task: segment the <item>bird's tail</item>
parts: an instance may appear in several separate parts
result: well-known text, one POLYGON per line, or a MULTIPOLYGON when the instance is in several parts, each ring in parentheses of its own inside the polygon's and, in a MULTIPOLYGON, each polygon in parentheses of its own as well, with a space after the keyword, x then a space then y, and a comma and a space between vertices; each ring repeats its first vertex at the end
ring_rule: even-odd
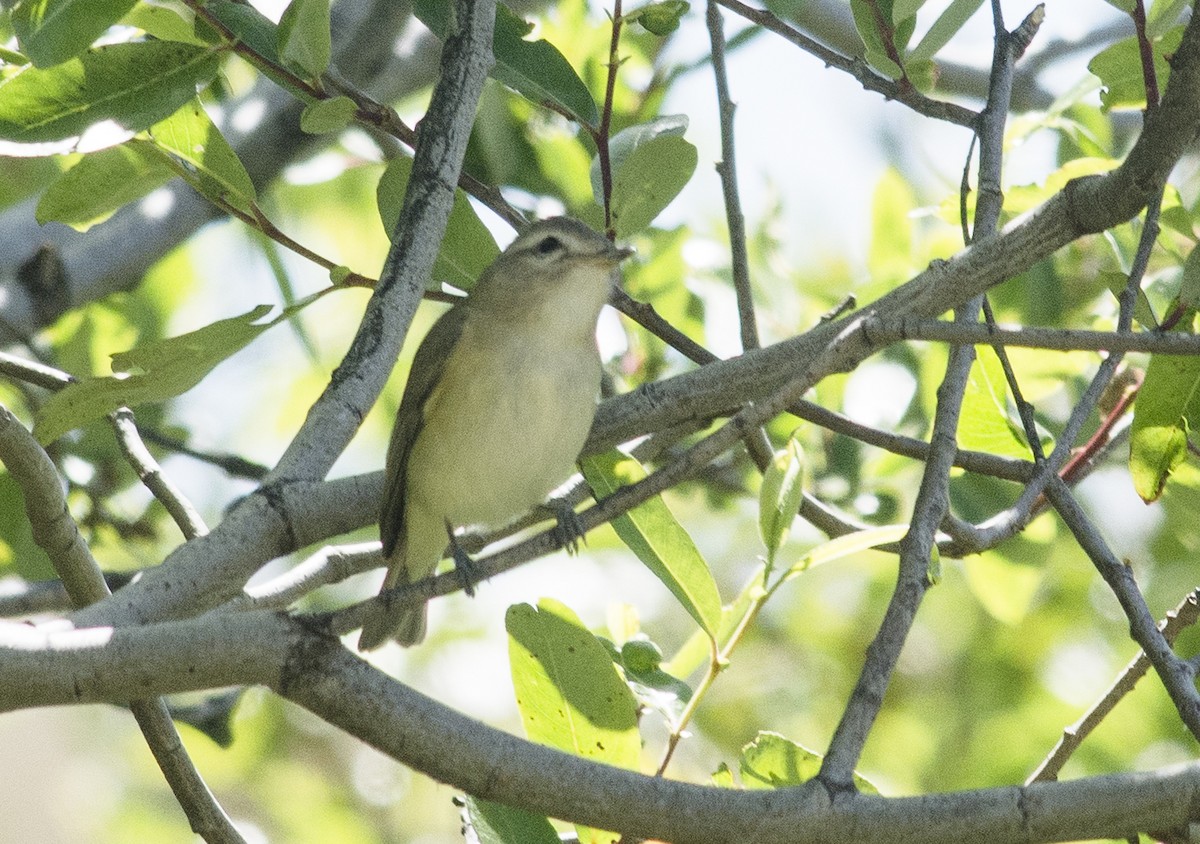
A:
MULTIPOLYGON (((426 632, 426 604, 416 607, 391 607, 384 603, 373 608, 364 623, 358 644, 359 650, 365 651, 376 649, 391 638, 406 647, 416 645, 424 639, 426 632)), ((407 578, 393 577, 393 574, 405 575, 403 567, 399 567, 399 572, 395 568, 388 576, 384 583, 384 590, 409 582, 407 578)))

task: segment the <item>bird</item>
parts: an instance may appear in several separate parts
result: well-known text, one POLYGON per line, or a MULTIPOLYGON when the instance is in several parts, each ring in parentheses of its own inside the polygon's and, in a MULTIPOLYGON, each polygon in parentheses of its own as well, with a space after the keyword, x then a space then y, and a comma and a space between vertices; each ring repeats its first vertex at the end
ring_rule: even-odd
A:
MULTIPOLYGON (((602 365, 596 341, 596 324, 616 282, 617 267, 633 250, 617 246, 584 223, 569 217, 553 217, 527 226, 481 275, 469 294, 440 316, 418 347, 397 414, 386 457, 380 533, 387 572, 380 593, 430 576, 451 544, 458 564, 470 563, 452 540, 454 529, 475 525, 501 526, 545 502, 548 495, 571 476, 592 424, 600 392, 602 365)), ((394 607, 378 600, 368 611, 359 640, 359 650, 372 650, 392 639, 407 647, 423 641, 426 629, 426 607, 394 607)))

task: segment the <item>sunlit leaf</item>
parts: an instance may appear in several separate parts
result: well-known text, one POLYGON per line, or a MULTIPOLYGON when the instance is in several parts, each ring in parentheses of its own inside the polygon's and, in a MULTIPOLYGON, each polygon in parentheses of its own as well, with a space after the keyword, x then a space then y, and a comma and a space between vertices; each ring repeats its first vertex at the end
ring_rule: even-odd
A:
POLYGON ((219 363, 237 352, 274 323, 254 324, 271 310, 270 305, 261 305, 241 316, 225 319, 183 335, 150 343, 112 356, 113 370, 123 375, 81 379, 51 396, 38 412, 33 433, 44 446, 73 429, 101 418, 121 407, 167 400, 191 389, 219 363))
POLYGON ((975 597, 990 615, 1005 624, 1017 625, 1025 620, 1046 574, 1045 567, 1020 564, 1003 558, 995 554, 983 554, 971 558, 964 567, 967 583, 975 597))
POLYGON ((111 26, 119 21, 134 4, 136 0, 22 0, 12 10, 12 26, 22 50, 38 67, 48 67, 65 61, 81 53, 111 26))
MULTIPOLYGON (((0 138, 23 143, 45 142, 72 138, 100 121, 111 120, 130 133, 140 131, 165 118, 195 96, 197 85, 210 79, 216 72, 221 50, 169 42, 149 41, 113 44, 92 49, 52 68, 27 67, 0 83, 0 138)), ((113 143, 125 140, 118 136, 113 143)))
MULTIPOLYGON (((820 769, 822 757, 777 733, 763 731, 758 733, 754 741, 744 746, 739 763, 739 771, 743 785, 750 789, 776 789, 801 785, 816 776, 820 769)), ((870 782, 854 773, 854 784, 859 791, 866 794, 878 794, 878 790, 870 782)))
POLYGON ((981 347, 972 366, 963 400, 957 437, 960 448, 994 453, 1026 459, 1032 455, 1023 432, 1014 422, 1008 406, 1009 391, 1001 363, 994 350, 981 347))
MULTIPOLYGON (((613 520, 612 526, 622 540, 667 587, 696 621, 710 636, 715 635, 721 618, 720 596, 708 566, 688 534, 679 523, 661 498, 654 497, 613 520)), ((636 482, 646 475, 638 461, 614 450, 587 458, 582 463, 584 476, 600 501, 622 487, 636 482)))
POLYGON ((1161 494, 1169 475, 1186 458, 1188 433, 1200 420, 1200 357, 1153 355, 1134 405, 1129 465, 1134 486, 1139 496, 1147 502, 1156 500, 1161 494))
POLYGON ((197 98, 149 130, 150 139, 158 149, 187 165, 182 168, 181 175, 202 194, 216 201, 226 202, 247 211, 256 201, 256 191, 248 173, 232 147, 213 123, 197 98))
MULTIPOLYGON (((510 607, 506 615, 511 672, 518 706, 528 739, 595 761, 633 770, 638 768, 641 748, 636 701, 615 667, 608 651, 566 606, 550 599, 542 599, 536 608, 524 603, 510 607)), ((579 827, 581 841, 616 842, 617 835, 579 827)))

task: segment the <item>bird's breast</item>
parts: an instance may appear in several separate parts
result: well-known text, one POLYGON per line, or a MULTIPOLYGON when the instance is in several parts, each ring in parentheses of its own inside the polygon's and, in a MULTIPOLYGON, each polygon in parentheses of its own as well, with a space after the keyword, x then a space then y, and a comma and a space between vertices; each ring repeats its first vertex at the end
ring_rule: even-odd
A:
POLYGON ((479 524, 500 525, 545 500, 548 493, 569 477, 593 421, 602 367, 593 341, 564 344, 545 334, 530 337, 530 332, 480 331, 468 321, 436 388, 426 404, 423 427, 414 444, 408 467, 408 492, 454 525, 479 524))

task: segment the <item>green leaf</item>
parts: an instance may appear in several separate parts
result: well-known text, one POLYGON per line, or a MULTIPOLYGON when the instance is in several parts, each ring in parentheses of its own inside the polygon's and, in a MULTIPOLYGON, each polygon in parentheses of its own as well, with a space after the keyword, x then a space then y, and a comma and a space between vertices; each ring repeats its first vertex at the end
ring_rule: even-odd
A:
POLYGON ((0 500, 6 502, 6 506, 0 508, 0 577, 5 577, 14 573, 28 582, 51 580, 58 578, 54 566, 44 549, 35 541, 24 503, 24 493, 10 472, 0 472, 0 500))
POLYGON ((466 796, 465 803, 467 821, 479 844, 561 844, 558 834, 546 818, 524 810, 470 796, 466 796))
POLYGON ((95 48, 50 69, 27 67, 0 83, 0 139, 26 143, 56 141, 78 136, 95 123, 110 119, 130 132, 141 131, 168 116, 196 95, 196 86, 214 77, 222 50, 169 42, 148 41, 116 44, 95 48))
MULTIPOLYGON (((663 115, 649 122, 628 127, 609 139, 609 158, 611 171, 615 172, 638 147, 660 136, 669 135, 682 137, 690 123, 687 115, 663 115)), ((601 168, 598 156, 592 156, 589 174, 595 200, 598 205, 603 205, 604 200, 601 168)))
POLYGON ((929 29, 914 49, 909 53, 908 60, 913 61, 931 60, 961 29, 982 4, 984 0, 953 0, 929 29))
MULTIPOLYGON (((1146 104, 1146 87, 1142 69, 1140 47, 1135 35, 1114 44, 1097 54, 1088 64, 1088 70, 1102 81, 1101 101, 1104 112, 1114 109, 1143 109, 1146 104)), ((1176 51, 1182 39, 1183 27, 1177 25, 1152 42, 1154 64, 1159 90, 1165 90, 1170 72, 1170 66, 1166 59, 1176 51)))
MULTIPOLYGON (((1178 23, 1183 10, 1189 5, 1189 0, 1156 0, 1149 9, 1147 14, 1146 33, 1152 40, 1163 36, 1170 28, 1178 23)), ((1128 4, 1133 5, 1132 0, 1128 4)))
MULTIPOLYGON (((776 789, 800 785, 816 776, 820 768, 822 757, 777 733, 764 731, 758 733, 754 741, 743 747, 739 765, 743 786, 750 789, 776 789)), ((854 783, 860 792, 868 794, 878 794, 878 790, 868 781, 857 774, 853 774, 854 783)))
POLYGON ((844 535, 822 543, 813 548, 792 565, 787 574, 787 579, 791 579, 809 569, 883 545, 896 542, 903 538, 909 529, 908 525, 898 524, 870 528, 844 535))
MULTIPOLYGON (((588 759, 631 770, 639 767, 641 748, 636 701, 615 667, 607 649, 566 606, 549 599, 540 600, 537 609, 527 604, 512 605, 506 614, 511 672, 519 711, 529 739, 588 759)), ((578 827, 581 841, 614 842, 618 836, 578 827)))
MULTIPOLYGON (((689 536, 660 497, 654 497, 613 520, 612 526, 622 540, 655 575, 662 581, 699 625, 710 637, 715 635, 721 620, 721 606, 719 593, 708 566, 689 536)), ((616 450, 584 459, 581 463, 584 475, 599 501, 609 496, 622 486, 634 483, 645 477, 645 471, 636 460, 616 450)))
POLYGON ((892 0, 891 22, 897 26, 915 16, 922 6, 925 4, 926 0, 892 0))
MULTIPOLYGON (((891 17, 891 3, 884 0, 850 0, 852 15, 857 31, 865 47, 865 56, 869 64, 877 70, 892 79, 900 79, 903 75, 903 71, 888 54, 884 36, 880 31, 880 24, 875 15, 875 6, 882 13, 885 24, 890 25, 891 17)), ((894 45, 899 49, 903 42, 894 28, 888 31, 894 45)))
POLYGON ((331 54, 330 12, 329 0, 292 0, 281 16, 277 31, 277 47, 280 58, 284 65, 299 71, 311 79, 317 78, 327 69, 331 54))
MULTIPOLYGON (((468 291, 485 269, 493 262, 500 252, 491 233, 479 218, 465 193, 460 189, 456 189, 453 207, 431 276, 430 289, 438 290, 440 281, 468 291)), ((377 202, 382 223, 389 238, 397 225, 412 169, 412 160, 400 155, 389 163, 377 187, 377 202)))
POLYGON ((136 0, 23 0, 12 9, 12 26, 22 50, 34 64, 40 67, 49 67, 63 62, 81 53, 111 26, 119 21, 134 4, 136 0))
POLYGON ((669 723, 676 723, 684 708, 692 696, 692 689, 686 682, 660 669, 663 654, 656 644, 644 638, 637 638, 624 642, 619 653, 619 662, 624 671, 626 679, 643 708, 652 708, 662 713, 669 723))
POLYGON ((690 9, 690 4, 685 0, 662 0, 650 4, 623 16, 626 23, 635 22, 653 34, 664 37, 678 29, 682 18, 690 9))
MULTIPOLYGON (((255 53, 272 63, 279 63, 277 26, 273 22, 252 6, 230 0, 205 0, 205 10, 215 18, 231 32, 237 40, 244 43, 255 53)), ((197 21, 198 28, 202 26, 201 22, 197 21)))
MULTIPOLYGON (((1133 310, 1133 319, 1139 325, 1152 330, 1157 329, 1159 324, 1157 317, 1145 289, 1139 287, 1133 310)), ((1129 279, 1125 273, 1109 270, 1097 272, 1097 280, 1102 281, 1114 296, 1119 298, 1128 284, 1129 279)))
POLYGON ((889 167, 882 173, 872 198, 871 240, 868 249, 867 262, 873 285, 886 286, 889 290, 897 283, 908 278, 913 270, 914 223, 909 210, 919 205, 912 187, 896 169, 889 167))
POLYGON ((1193 248, 1189 253, 1184 263, 1182 271, 1182 277, 1178 294, 1178 300, 1181 305, 1194 309, 1200 308, 1200 248, 1193 248))
POLYGON ((307 105, 301 114, 300 125, 302 131, 311 134, 322 134, 341 131, 351 123, 357 111, 357 104, 347 96, 337 96, 329 99, 316 101, 307 105))
POLYGON ((804 493, 804 454, 799 442, 792 436, 784 448, 775 453, 764 474, 759 496, 759 522, 760 534, 767 550, 767 561, 773 565, 777 551, 785 540, 796 517, 804 493))
POLYGON ((141 198, 174 178, 175 173, 156 151, 136 142, 128 143, 87 155, 50 185, 40 199, 36 211, 36 218, 41 225, 51 221, 61 222, 82 232, 107 219, 125 204, 141 198))
MULTIPOLYGON (((718 648, 724 648, 750 609, 752 603, 764 597, 767 573, 765 564, 760 564, 747 579, 743 587, 731 602, 723 607, 715 641, 718 648)), ((703 629, 697 629, 663 666, 662 670, 673 676, 685 677, 710 660, 713 652, 713 639, 703 629)))
POLYGON ((183 335, 154 342, 112 356, 113 372, 134 373, 110 377, 85 378, 66 387, 49 398, 36 415, 34 433, 40 443, 46 445, 73 429, 103 417, 123 406, 132 407, 145 403, 165 401, 191 389, 218 364, 237 352, 274 323, 253 324, 271 310, 270 305, 261 305, 241 316, 225 319, 183 335))
POLYGON ((217 43, 220 39, 212 32, 213 38, 206 41, 198 36, 195 15, 189 8, 181 3, 138 3, 119 21, 122 25, 135 27, 158 40, 179 42, 203 45, 217 43))
MULTIPOLYGON (((589 127, 599 123, 599 113, 589 90, 567 60, 557 48, 543 39, 532 41, 524 40, 533 27, 505 5, 497 4, 493 46, 495 61, 491 76, 537 104, 555 106, 589 127)), ((413 14, 443 41, 448 31, 451 17, 451 3, 447 0, 415 0, 413 14)))
POLYGON ((1153 355, 1135 403, 1131 433, 1130 470, 1135 489, 1145 502, 1157 500, 1161 495, 1169 475, 1187 457, 1187 432, 1200 421, 1200 357, 1153 355))
POLYGON ((1027 459, 1032 455, 1022 429, 1013 422, 1008 406, 1008 387, 1001 363, 995 351, 989 348, 981 348, 972 366, 962 405, 961 420, 957 434, 959 447, 1027 459))
POLYGON ((651 140, 637 148, 614 172, 612 196, 610 204, 613 224, 618 238, 627 238, 647 227, 680 192, 690 179, 695 170, 698 158, 696 148, 685 139, 675 136, 662 136, 651 140))
POLYGON ((248 173, 232 147, 209 118, 198 98, 191 101, 169 117, 151 127, 149 134, 154 147, 186 165, 178 170, 179 174, 201 194, 214 200, 230 204, 247 212, 256 201, 256 191, 248 173))

